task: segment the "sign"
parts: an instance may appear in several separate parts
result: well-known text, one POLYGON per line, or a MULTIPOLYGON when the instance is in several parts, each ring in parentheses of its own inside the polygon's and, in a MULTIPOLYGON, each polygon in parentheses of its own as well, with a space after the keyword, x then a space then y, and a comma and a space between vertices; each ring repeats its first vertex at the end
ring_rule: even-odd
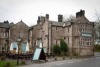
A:
POLYGON ((41 54, 41 49, 40 48, 36 48, 34 55, 33 60, 39 60, 40 52, 41 54))
POLYGON ((89 33, 82 33, 82 36, 88 37, 92 37, 93 36, 89 33))
POLYGON ((43 48, 36 48, 35 52, 33 56, 33 59, 31 60, 46 60, 46 59, 43 48))

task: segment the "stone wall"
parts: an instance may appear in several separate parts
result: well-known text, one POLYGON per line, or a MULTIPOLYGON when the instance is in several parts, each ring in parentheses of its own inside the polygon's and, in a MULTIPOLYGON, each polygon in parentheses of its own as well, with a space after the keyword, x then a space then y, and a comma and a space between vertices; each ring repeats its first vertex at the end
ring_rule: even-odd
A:
POLYGON ((10 29, 10 43, 13 42, 17 41, 17 37, 20 35, 22 38, 23 42, 26 42, 28 39, 28 31, 29 27, 22 21, 18 22, 18 23, 11 26, 10 29))

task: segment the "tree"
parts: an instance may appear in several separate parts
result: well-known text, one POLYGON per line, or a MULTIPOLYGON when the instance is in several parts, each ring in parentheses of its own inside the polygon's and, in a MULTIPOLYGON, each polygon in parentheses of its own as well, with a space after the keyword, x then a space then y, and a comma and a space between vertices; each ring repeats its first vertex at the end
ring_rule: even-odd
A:
POLYGON ((64 17, 64 21, 69 21, 69 22, 73 21, 76 17, 72 15, 71 15, 67 17, 65 15, 64 17))
POLYGON ((68 46, 66 42, 62 39, 61 38, 60 43, 61 50, 64 54, 65 56, 65 53, 69 52, 68 51, 68 46))
POLYGON ((100 43, 100 13, 96 10, 94 11, 96 11, 95 15, 96 19, 95 27, 96 33, 95 37, 96 37, 97 40, 98 38, 100 43))
POLYGON ((60 56, 61 51, 60 46, 56 44, 57 45, 53 45, 53 51, 55 54, 59 54, 60 56))
POLYGON ((99 22, 100 24, 100 14, 96 9, 95 12, 96 22, 99 22))

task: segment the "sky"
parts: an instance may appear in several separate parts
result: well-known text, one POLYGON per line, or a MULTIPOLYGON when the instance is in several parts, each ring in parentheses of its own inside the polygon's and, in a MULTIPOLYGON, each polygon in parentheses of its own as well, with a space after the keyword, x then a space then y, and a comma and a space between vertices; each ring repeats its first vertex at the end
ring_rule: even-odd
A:
POLYGON ((85 16, 91 21, 95 21, 96 19, 95 14, 96 12, 100 13, 100 0, 0 0, 0 22, 2 22, 8 20, 10 22, 16 23, 22 20, 24 22, 29 26, 35 25, 37 22, 38 16, 45 16, 45 14, 49 14, 50 20, 57 21, 58 15, 58 14, 62 14, 64 18, 65 19, 71 15, 74 15, 75 17, 76 13, 76 12, 80 11, 80 9, 86 10, 85 11, 85 16))

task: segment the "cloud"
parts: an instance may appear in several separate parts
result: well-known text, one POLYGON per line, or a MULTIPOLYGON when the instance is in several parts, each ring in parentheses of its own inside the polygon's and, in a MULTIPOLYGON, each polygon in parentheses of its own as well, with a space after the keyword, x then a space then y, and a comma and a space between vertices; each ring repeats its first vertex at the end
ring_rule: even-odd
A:
POLYGON ((100 4, 99 5, 100 1, 100 0, 0 0, 0 21, 9 20, 10 22, 14 22, 15 23, 21 20, 22 20, 27 24, 30 26, 34 24, 36 24, 37 17, 40 15, 44 15, 44 17, 46 13, 50 14, 50 20, 57 20, 57 16, 58 14, 71 15, 75 15, 75 13, 81 9, 85 10, 86 12, 86 17, 90 19, 93 19, 93 17, 92 17, 94 14, 95 9, 100 10, 99 8, 100 4))

